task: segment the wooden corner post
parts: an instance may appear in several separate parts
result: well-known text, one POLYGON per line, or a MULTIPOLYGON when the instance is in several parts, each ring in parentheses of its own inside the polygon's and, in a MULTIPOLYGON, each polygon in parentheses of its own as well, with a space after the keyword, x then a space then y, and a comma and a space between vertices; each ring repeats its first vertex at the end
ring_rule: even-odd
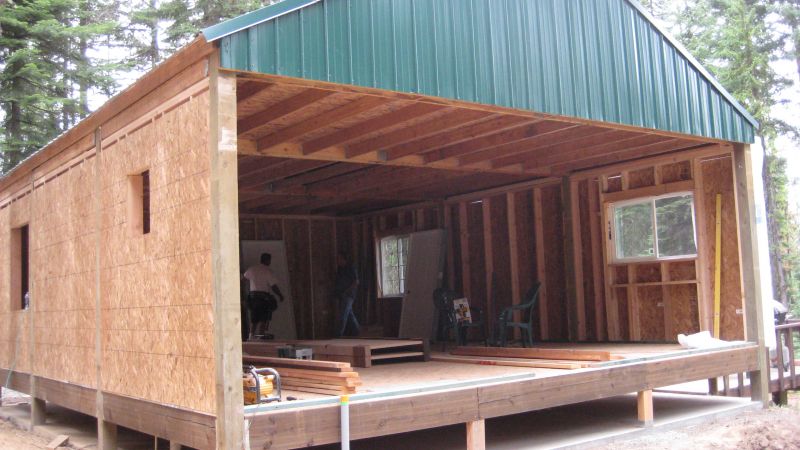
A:
POLYGON ((210 98, 209 142, 210 154, 211 232, 214 334, 216 419, 216 448, 241 449, 244 435, 243 395, 241 379, 242 369, 241 319, 239 293, 239 257, 236 100, 236 80, 234 76, 219 73, 218 68, 219 55, 218 51, 209 56, 210 98))
POLYGON ((736 196, 738 205, 743 288, 745 308, 745 331, 747 341, 758 343, 758 370, 750 372, 751 396, 754 401, 760 401, 766 407, 769 403, 769 369, 767 362, 765 339, 763 305, 759 259, 759 243, 757 237, 757 220, 755 204, 754 183, 754 175, 750 145, 738 144, 734 146, 735 186, 736 196))

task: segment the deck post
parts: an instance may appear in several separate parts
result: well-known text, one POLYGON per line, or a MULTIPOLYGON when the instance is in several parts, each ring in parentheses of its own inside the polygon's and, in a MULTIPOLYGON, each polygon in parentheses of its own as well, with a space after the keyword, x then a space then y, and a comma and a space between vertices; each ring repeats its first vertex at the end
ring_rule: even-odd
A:
POLYGON ((485 439, 485 419, 471 421, 466 423, 467 441, 466 450, 486 450, 485 439))
POLYGON ((219 55, 218 50, 209 57, 210 96, 209 139, 210 171, 212 280, 213 286, 214 352, 216 414, 216 448, 241 449, 244 438, 244 412, 243 408, 241 318, 239 295, 239 254, 237 161, 238 143, 237 138, 236 79, 234 75, 222 74, 218 71, 219 55))
POLYGON ((35 426, 44 425, 46 421, 46 401, 42 399, 35 397, 31 397, 31 412, 30 425, 31 429, 35 426))
POLYGON ((759 243, 757 237, 757 221, 755 204, 754 177, 751 149, 747 144, 735 144, 733 153, 734 157, 735 186, 739 217, 739 228, 743 289, 744 293, 745 333, 747 341, 758 343, 757 370, 750 372, 751 398, 762 403, 765 408, 769 406, 769 370, 765 342, 764 314, 759 259, 759 243))
POLYGON ((169 450, 180 450, 182 449, 182 445, 179 443, 174 441, 170 441, 169 446, 170 444, 169 450))
POLYGON ((653 393, 651 389, 637 392, 637 402, 638 420, 641 426, 649 427, 653 425, 654 414, 653 403, 653 393))
POLYGON ((101 419, 97 419, 97 433, 98 443, 97 448, 100 450, 113 450, 118 448, 117 443, 118 432, 116 424, 101 419))
POLYGON ((708 380, 708 391, 709 395, 719 395, 718 378, 711 378, 709 379, 708 380))

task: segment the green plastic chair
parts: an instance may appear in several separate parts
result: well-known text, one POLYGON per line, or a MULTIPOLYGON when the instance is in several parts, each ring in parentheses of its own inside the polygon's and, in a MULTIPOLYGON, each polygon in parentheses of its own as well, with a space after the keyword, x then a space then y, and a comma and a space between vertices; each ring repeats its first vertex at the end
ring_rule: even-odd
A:
POLYGON ((534 317, 538 316, 536 306, 538 301, 541 283, 537 281, 533 286, 525 295, 523 303, 509 307, 503 309, 499 316, 497 328, 499 335, 499 340, 498 344, 502 347, 506 347, 508 343, 508 329, 520 328, 523 332, 523 346, 528 347, 533 347, 533 340, 532 336, 534 317), (523 311, 523 317, 527 317, 527 321, 519 322, 514 322, 514 311, 523 311))

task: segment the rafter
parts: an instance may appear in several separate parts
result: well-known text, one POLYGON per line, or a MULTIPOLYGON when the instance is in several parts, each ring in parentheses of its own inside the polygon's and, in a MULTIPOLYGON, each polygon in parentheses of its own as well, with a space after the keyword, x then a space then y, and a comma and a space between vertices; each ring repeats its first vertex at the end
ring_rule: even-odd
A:
POLYGON ((237 131, 240 135, 252 132, 263 126, 267 125, 274 120, 281 118, 306 107, 322 99, 335 94, 335 92, 315 89, 308 89, 264 110, 238 121, 237 126, 237 131))
MULTIPOLYGON (((560 143, 564 143, 607 131, 605 128, 582 126, 564 129, 547 135, 541 135, 525 141, 521 141, 498 148, 485 155, 490 157, 491 161, 491 167, 496 168, 505 167, 511 165, 524 163, 525 159, 519 155, 536 149, 537 147, 548 146, 560 143)), ((478 158, 477 155, 469 158, 474 159, 478 158)))
POLYGON ((410 120, 442 110, 446 106, 423 103, 413 103, 413 104, 341 130, 318 138, 303 144, 303 153, 309 155, 327 148, 341 145, 353 140, 357 139, 365 134, 396 126, 410 120))
POLYGON ((552 171, 559 173, 567 173, 592 167, 613 164, 635 159, 652 156, 707 145, 693 140, 673 139, 669 139, 665 141, 609 154, 592 158, 589 158, 553 166, 552 171))

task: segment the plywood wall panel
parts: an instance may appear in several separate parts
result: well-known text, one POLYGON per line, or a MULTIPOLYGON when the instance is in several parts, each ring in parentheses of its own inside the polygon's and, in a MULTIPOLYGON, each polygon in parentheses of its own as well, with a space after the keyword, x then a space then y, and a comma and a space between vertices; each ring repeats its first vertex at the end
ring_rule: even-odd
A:
POLYGON ((106 391, 205 412, 214 412, 213 323, 210 236, 210 181, 208 147, 208 96, 206 92, 186 102, 105 149, 99 158, 101 217, 100 245, 101 283, 101 386, 106 391), (151 174, 151 233, 144 235, 133 231, 128 221, 126 203, 127 176, 149 170, 151 174))
POLYGON ((672 327, 671 331, 668 335, 669 340, 677 340, 677 334, 692 334, 700 331, 697 298, 697 287, 693 284, 683 284, 679 285, 672 285, 666 287, 671 304, 672 318, 672 327))
POLYGON ((707 267, 707 280, 711 281, 706 287, 706 298, 713 299, 713 292, 715 243, 713 238, 715 234, 715 214, 716 194, 722 194, 722 211, 721 288, 721 338, 727 340, 744 339, 743 312, 743 301, 738 244, 738 227, 731 157, 710 159, 701 163, 703 182, 703 194, 706 207, 706 236, 712 237, 704 244, 711 259, 707 267))
POLYGON ((639 328, 642 341, 661 341, 665 340, 664 303, 661 286, 651 286, 649 287, 642 287, 637 289, 637 298, 639 318, 639 328))

